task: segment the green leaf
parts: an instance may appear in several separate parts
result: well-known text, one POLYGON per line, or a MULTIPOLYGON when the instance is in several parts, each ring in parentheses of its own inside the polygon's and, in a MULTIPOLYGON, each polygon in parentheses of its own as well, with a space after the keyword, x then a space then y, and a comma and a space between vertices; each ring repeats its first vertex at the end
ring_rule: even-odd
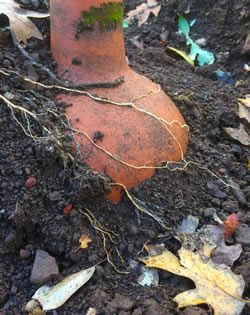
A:
POLYGON ((123 28, 128 28, 129 26, 127 22, 123 20, 123 28))
POLYGON ((200 66, 204 66, 202 65, 207 64, 209 65, 214 63, 214 57, 213 53, 210 52, 201 48, 196 43, 192 43, 191 46, 190 58, 194 61, 197 56, 197 61, 198 61, 200 66))
POLYGON ((210 52, 205 50, 201 50, 198 57, 197 58, 198 61, 200 66, 203 66, 205 64, 209 64, 207 65, 213 64, 215 59, 213 53, 210 52))
POLYGON ((194 62, 190 57, 185 51, 179 50, 175 48, 167 46, 169 47, 166 47, 180 55, 183 58, 190 64, 193 66, 194 66, 194 62))
POLYGON ((183 16, 179 16, 178 23, 179 27, 179 31, 185 35, 188 40, 188 34, 189 36, 190 29, 189 25, 187 21, 183 16))

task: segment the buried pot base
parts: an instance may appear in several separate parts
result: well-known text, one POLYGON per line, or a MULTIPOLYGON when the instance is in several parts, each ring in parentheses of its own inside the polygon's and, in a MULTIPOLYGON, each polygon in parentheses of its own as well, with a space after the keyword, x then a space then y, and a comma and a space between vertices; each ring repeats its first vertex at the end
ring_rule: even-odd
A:
MULTIPOLYGON (((186 152, 188 137, 188 130, 182 117, 175 105, 159 87, 146 78, 137 74, 129 69, 125 75, 125 82, 118 87, 92 90, 88 92, 118 103, 116 104, 104 103, 95 101, 87 96, 63 95, 62 100, 73 105, 67 108, 66 113, 71 122, 72 128, 84 133, 76 138, 79 143, 82 156, 89 167, 105 173, 111 177, 112 181, 124 184, 127 189, 137 186, 146 179, 152 176, 155 172, 154 166, 160 166, 163 162, 180 160, 186 152), (178 121, 171 125, 165 124, 161 119, 167 122, 178 121), (128 104, 132 101, 138 110, 128 104)), ((107 198, 114 202, 118 202, 121 197, 120 186, 113 186, 113 191, 107 198)))

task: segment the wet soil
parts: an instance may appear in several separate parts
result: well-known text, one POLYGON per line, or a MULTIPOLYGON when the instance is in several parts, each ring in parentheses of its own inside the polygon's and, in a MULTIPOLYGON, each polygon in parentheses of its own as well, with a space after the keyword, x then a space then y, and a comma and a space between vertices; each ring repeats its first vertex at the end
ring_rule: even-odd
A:
MULTIPOLYGON (((188 280, 160 271, 158 287, 140 286, 136 281, 141 270, 132 267, 139 258, 146 255, 142 248, 148 240, 153 244, 162 243, 176 255, 181 245, 174 237, 152 218, 139 212, 125 194, 120 204, 112 204, 103 197, 110 189, 110 179, 104 174, 100 174, 88 168, 71 147, 70 137, 61 137, 68 128, 63 114, 66 104, 55 102, 57 90, 44 88, 24 81, 20 75, 44 84, 54 84, 47 73, 33 65, 14 45, 11 36, 0 39, 0 68, 4 71, 12 71, 9 76, 0 73, 0 93, 11 100, 15 105, 23 107, 35 114, 38 119, 33 119, 19 109, 12 108, 0 99, 0 314, 21 314, 25 306, 39 286, 29 282, 36 250, 43 249, 56 259, 60 274, 52 283, 67 275, 99 263, 93 278, 57 310, 47 314, 85 314, 90 307, 97 308, 97 314, 213 314, 205 304, 196 308, 178 309, 172 299, 176 294, 193 287, 188 280), (86 213, 95 217, 103 227, 111 231, 112 241, 107 237, 106 249, 115 268, 108 262, 103 243, 103 234, 92 226, 86 213), (87 249, 75 252, 81 234, 87 234, 93 241, 87 249), (71 205, 73 209, 67 215, 64 210, 71 205)), ((244 224, 250 225, 248 213, 250 202, 249 188, 250 172, 247 165, 250 158, 249 148, 229 137, 224 131, 225 127, 238 127, 240 122, 237 112, 237 98, 250 93, 250 75, 244 71, 243 66, 250 63, 250 56, 241 54, 243 45, 250 28, 250 4, 249 0, 235 1, 201 1, 163 1, 159 17, 150 16, 147 23, 138 28, 136 21, 124 31, 127 57, 132 68, 159 84, 178 106, 190 128, 190 140, 186 160, 196 162, 182 170, 170 172, 166 169, 158 170, 152 178, 130 191, 136 201, 162 219, 169 228, 177 229, 184 218, 190 215, 198 217, 200 227, 206 224, 216 224, 207 209, 214 208, 218 216, 223 220, 234 211, 244 218, 244 224), (180 57, 163 46, 167 45, 183 50, 187 49, 184 38, 178 32, 178 14, 196 22, 190 31, 193 41, 205 37, 207 44, 205 48, 215 54, 215 63, 209 66, 193 67, 180 57), (231 73, 233 80, 241 83, 237 86, 217 81, 215 73, 217 69, 231 73), (230 179, 239 184, 242 198, 232 192, 231 188, 222 183, 219 178, 227 184, 230 179), (135 38, 144 48, 135 44, 135 38), (161 42, 163 32, 165 43, 161 42)), ((49 45, 49 20, 37 23, 44 36, 44 41, 30 39, 25 49, 36 61, 55 71, 55 64, 51 57, 49 45)), ((250 243, 246 241, 241 256, 234 266, 235 272, 242 272, 246 283, 244 298, 250 297, 249 271, 250 243)), ((124 1, 125 14, 144 1, 124 1)), ((250 308, 246 305, 242 314, 249 314, 250 308)), ((246 121, 240 120, 249 132, 246 121)), ((1 15, 1 25, 7 22, 1 15)))

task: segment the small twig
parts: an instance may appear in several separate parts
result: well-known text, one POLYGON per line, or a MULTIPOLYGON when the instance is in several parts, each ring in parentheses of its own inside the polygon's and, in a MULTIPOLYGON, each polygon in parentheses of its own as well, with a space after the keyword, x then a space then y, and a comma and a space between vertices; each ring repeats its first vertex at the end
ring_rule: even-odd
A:
POLYGON ((14 33, 10 27, 8 27, 4 29, 6 29, 10 30, 13 40, 13 41, 15 45, 24 57, 25 56, 31 63, 31 64, 42 70, 46 72, 53 81, 60 85, 71 88, 78 88, 84 90, 92 89, 97 88, 113 88, 118 86, 124 83, 124 77, 121 77, 111 82, 92 82, 84 84, 76 84, 70 81, 64 81, 57 78, 55 74, 48 69, 48 68, 41 64, 36 62, 25 50, 22 46, 17 40, 14 33))

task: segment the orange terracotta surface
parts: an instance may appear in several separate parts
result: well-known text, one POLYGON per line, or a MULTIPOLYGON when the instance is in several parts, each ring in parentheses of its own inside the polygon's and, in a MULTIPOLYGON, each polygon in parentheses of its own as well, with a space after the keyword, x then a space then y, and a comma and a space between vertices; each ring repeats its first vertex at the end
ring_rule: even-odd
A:
MULTIPOLYGON (((114 156, 112 157, 105 152, 95 146, 83 135, 77 138, 80 144, 82 156, 90 167, 100 172, 104 172, 110 176, 114 182, 121 182, 129 189, 138 185, 146 179, 152 176, 155 172, 155 168, 144 168, 138 169, 128 166, 113 158, 117 157, 127 163, 137 167, 145 166, 152 167, 159 165, 164 161, 179 161, 187 150, 188 132, 183 118, 176 106, 163 91, 159 90, 158 85, 131 70, 126 63, 121 24, 117 29, 101 33, 97 24, 93 32, 80 33, 79 39, 75 38, 76 30, 75 26, 79 18, 79 12, 89 9, 90 5, 98 6, 104 1, 88 1, 84 0, 68 1, 51 0, 51 41, 52 53, 58 64, 58 74, 63 73, 67 68, 69 72, 69 79, 74 82, 81 83, 111 81, 123 75, 125 82, 116 88, 95 89, 88 92, 122 104, 133 102, 138 108, 151 113, 149 114, 135 109, 130 106, 109 104, 97 102, 86 96, 64 95, 58 96, 62 100, 73 105, 68 107, 66 113, 70 119, 72 127, 87 134, 92 140, 98 131, 104 136, 95 143, 100 146, 114 156), (72 65, 73 57, 82 61, 81 65, 72 65), (170 126, 156 118, 160 118, 168 122, 178 121, 170 126), (71 10, 65 9, 66 3, 70 4, 71 10), (57 13, 62 11, 62 17, 57 13)), ((112 201, 119 201, 121 197, 120 187, 113 187, 113 192, 107 197, 112 201)))

